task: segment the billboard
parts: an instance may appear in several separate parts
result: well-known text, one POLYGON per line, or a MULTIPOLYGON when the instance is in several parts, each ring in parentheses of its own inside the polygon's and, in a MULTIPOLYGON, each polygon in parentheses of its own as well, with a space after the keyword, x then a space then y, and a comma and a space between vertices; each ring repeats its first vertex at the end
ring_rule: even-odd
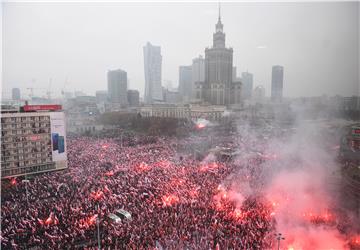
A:
POLYGON ((50 115, 51 138, 52 152, 52 158, 55 163, 60 167, 58 168, 65 168, 66 166, 67 157, 66 146, 66 138, 65 117, 63 112, 51 112, 50 115))
POLYGON ((62 109, 62 106, 57 104, 55 104, 50 105, 25 105, 24 104, 23 109, 25 112, 36 111, 58 111, 62 109))

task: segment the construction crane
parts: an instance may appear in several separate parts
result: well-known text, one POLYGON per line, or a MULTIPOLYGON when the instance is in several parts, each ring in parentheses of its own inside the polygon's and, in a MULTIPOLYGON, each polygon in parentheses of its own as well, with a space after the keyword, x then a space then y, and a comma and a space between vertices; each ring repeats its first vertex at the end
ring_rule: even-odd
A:
MULTIPOLYGON (((63 99, 66 99, 68 91, 67 93, 67 90, 70 90, 66 87, 69 85, 69 80, 67 76, 65 79, 65 81, 63 87, 61 91, 61 92, 63 99)), ((74 91, 73 90, 71 94, 73 94, 74 91)))
MULTIPOLYGON (((49 79, 49 84, 48 88, 40 87, 30 87, 26 89, 30 90, 30 93, 29 96, 31 100, 34 96, 34 92, 35 88, 37 90, 46 90, 46 95, 49 100, 51 99, 51 90, 52 78, 49 79)), ((33 86, 36 85, 34 84, 36 80, 34 78, 32 81, 33 86)))
POLYGON ((64 100, 65 98, 65 92, 66 86, 68 83, 68 77, 66 77, 63 87, 61 91, 61 93, 64 100))

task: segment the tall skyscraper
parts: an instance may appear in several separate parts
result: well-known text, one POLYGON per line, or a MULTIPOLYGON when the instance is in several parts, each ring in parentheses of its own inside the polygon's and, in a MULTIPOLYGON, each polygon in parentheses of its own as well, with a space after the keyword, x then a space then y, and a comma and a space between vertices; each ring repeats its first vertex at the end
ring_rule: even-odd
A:
POLYGON ((112 70, 108 71, 107 77, 108 79, 108 91, 110 102, 119 104, 122 106, 126 106, 127 104, 127 72, 120 69, 116 70, 112 70))
POLYGON ((20 89, 18 88, 13 88, 12 91, 12 100, 20 100, 21 98, 20 89))
POLYGON ((192 83, 191 92, 192 90, 191 98, 196 98, 195 87, 196 83, 204 82, 205 78, 205 60, 203 56, 202 55, 198 55, 200 56, 195 58, 192 61, 192 83))
POLYGON ((181 99, 186 102, 191 100, 192 96, 192 66, 180 66, 179 69, 179 94, 181 99))
POLYGON ((161 77, 162 65, 162 61, 161 50, 160 46, 153 46, 151 43, 147 42, 146 46, 143 47, 144 57, 145 84, 145 88, 144 99, 145 103, 152 103, 158 101, 163 101, 162 87, 161 83, 162 81, 161 77))
POLYGON ((271 100, 280 102, 282 101, 283 93, 283 73, 284 69, 283 66, 276 65, 272 67, 272 73, 271 92, 271 100))
POLYGON ((205 81, 202 83, 196 83, 196 98, 201 99, 208 103, 215 105, 228 105, 240 103, 241 99, 240 92, 241 94, 241 82, 233 82, 233 48, 225 48, 225 35, 223 31, 223 25, 221 21, 220 6, 219 7, 219 14, 218 21, 215 27, 215 32, 213 35, 213 48, 205 48, 205 81))
POLYGON ((253 74, 252 74, 248 72, 242 72, 242 84, 243 82, 242 89, 242 96, 244 99, 248 99, 252 96, 253 86, 253 74))

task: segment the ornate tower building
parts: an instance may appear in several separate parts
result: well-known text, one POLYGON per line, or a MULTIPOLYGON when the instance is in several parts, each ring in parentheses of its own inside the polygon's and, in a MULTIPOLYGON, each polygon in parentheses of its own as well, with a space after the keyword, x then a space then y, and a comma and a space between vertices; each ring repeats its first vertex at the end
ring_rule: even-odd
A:
POLYGON ((241 82, 233 82, 232 76, 233 64, 233 48, 226 48, 225 43, 225 34, 223 31, 223 25, 221 21, 220 6, 219 7, 219 14, 218 21, 215 27, 215 32, 213 35, 213 47, 205 49, 205 81, 197 83, 196 90, 197 88, 197 98, 214 105, 228 105, 240 103, 241 82))

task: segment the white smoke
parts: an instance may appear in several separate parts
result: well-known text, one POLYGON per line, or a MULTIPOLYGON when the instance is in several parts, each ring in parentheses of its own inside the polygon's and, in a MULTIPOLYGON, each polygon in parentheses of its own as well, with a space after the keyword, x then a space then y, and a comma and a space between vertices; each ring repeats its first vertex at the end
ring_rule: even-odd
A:
MULTIPOLYGON (((241 136, 240 140, 248 144, 239 149, 240 157, 236 160, 239 165, 255 155, 266 158, 265 162, 259 167, 264 168, 266 177, 258 180, 264 182, 263 192, 268 200, 272 205, 276 222, 276 230, 285 236, 285 241, 280 243, 288 249, 315 249, 347 249, 345 239, 331 222, 336 220, 337 215, 333 212, 337 204, 334 193, 334 189, 331 185, 333 176, 338 170, 338 165, 335 161, 336 154, 330 148, 331 143, 335 143, 338 138, 329 138, 323 122, 301 121, 296 125, 296 129, 285 129, 285 133, 293 134, 289 136, 273 136, 268 139, 266 135, 259 134, 262 130, 265 134, 267 129, 263 127, 258 130, 245 126, 239 127, 241 136), (318 217, 329 221, 329 224, 316 225, 312 220, 318 217)), ((231 190, 239 192, 241 197, 246 197, 255 191, 245 182, 234 181, 231 190)), ((237 175, 243 176, 248 174, 248 169, 240 169, 237 175)), ((282 133, 282 129, 272 128, 270 130, 282 133)), ((241 203, 243 198, 238 199, 241 203)))

